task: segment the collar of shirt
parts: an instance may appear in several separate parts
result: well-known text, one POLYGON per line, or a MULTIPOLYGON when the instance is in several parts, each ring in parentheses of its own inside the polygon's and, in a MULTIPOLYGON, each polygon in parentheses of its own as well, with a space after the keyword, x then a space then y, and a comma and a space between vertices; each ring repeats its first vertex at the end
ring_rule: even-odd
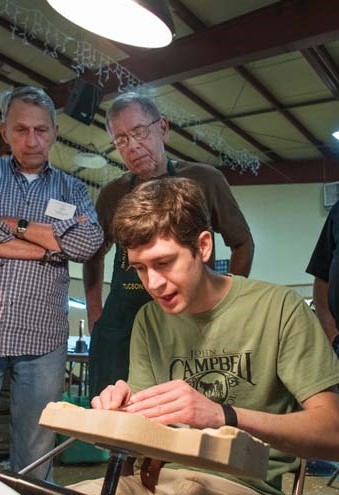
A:
MULTIPOLYGON (((13 154, 10 162, 12 169, 14 173, 21 173, 21 171, 19 163, 13 154)), ((49 161, 46 161, 46 162, 43 168, 39 174, 40 175, 48 173, 50 173, 52 169, 52 167, 49 161)))

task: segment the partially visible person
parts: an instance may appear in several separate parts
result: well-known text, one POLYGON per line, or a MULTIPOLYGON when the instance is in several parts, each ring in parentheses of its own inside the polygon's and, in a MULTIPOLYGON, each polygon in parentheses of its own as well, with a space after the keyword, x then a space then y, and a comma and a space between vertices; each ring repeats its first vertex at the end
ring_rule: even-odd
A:
MULTIPOLYGON (((83 262, 91 257, 103 242, 103 234, 85 186, 81 181, 51 166, 49 159, 49 152, 57 136, 56 112, 52 100, 42 89, 27 86, 17 88, 2 95, 1 108, 1 133, 4 141, 10 145, 12 156, 0 157, 0 180, 1 184, 0 211, 0 388, 3 380, 4 370, 8 367, 10 374, 10 428, 11 432, 10 453, 10 464, 13 471, 17 472, 54 448, 56 435, 51 431, 37 425, 42 410, 49 401, 60 400, 64 385, 67 350, 68 328, 68 292, 69 282, 68 261, 83 262)), ((38 478, 52 479, 52 463, 45 463, 29 474, 38 478)))
POLYGON ((326 220, 306 270, 307 272, 315 277, 313 287, 313 297, 316 313, 329 340, 339 359, 339 200, 332 208, 326 220))
MULTIPOLYGON (((339 380, 339 363, 316 317, 301 297, 293 289, 229 274, 223 277, 206 266, 213 248, 209 214, 202 192, 194 182, 181 178, 169 178, 142 184, 122 199, 114 217, 114 236, 127 251, 131 269, 136 270, 143 284, 154 300, 140 308, 134 323, 131 342, 130 369, 128 383, 121 381, 109 386, 91 401, 96 409, 114 409, 122 407, 126 414, 139 414, 164 425, 181 424, 197 428, 218 428, 226 424, 243 430, 271 445, 268 475, 265 481, 240 478, 230 474, 192 469, 170 463, 161 468, 154 493, 164 495, 186 493, 210 495, 223 494, 249 495, 262 494, 282 495, 281 476, 296 466, 295 456, 306 458, 321 457, 339 461, 339 395, 336 386, 339 380)), ((120 478, 117 495, 150 494, 153 490, 145 476, 142 481, 137 470, 134 475, 120 478)), ((82 484, 76 488, 83 493, 100 493, 100 482, 82 484)))
MULTIPOLYGON (((157 177, 177 176, 188 177, 197 181, 203 189, 211 216, 213 231, 221 234, 224 242, 231 250, 229 271, 234 274, 248 276, 253 258, 254 246, 250 230, 223 174, 214 167, 203 164, 167 159, 165 148, 169 130, 168 122, 151 99, 138 93, 131 92, 120 95, 113 100, 107 111, 107 128, 128 169, 127 173, 102 188, 96 205, 99 219, 105 234, 105 242, 101 250, 84 265, 84 283, 86 295, 89 327, 91 334, 89 373, 90 397, 94 396, 112 381, 127 378, 130 335, 136 313, 150 298, 136 274, 128 269, 128 262, 125 251, 118 245, 111 231, 111 222, 119 200, 139 183, 157 177), (104 263, 104 256, 115 243, 116 251, 111 288, 103 309, 102 298, 104 263)), ((209 261, 210 265, 214 266, 214 251, 209 261)))

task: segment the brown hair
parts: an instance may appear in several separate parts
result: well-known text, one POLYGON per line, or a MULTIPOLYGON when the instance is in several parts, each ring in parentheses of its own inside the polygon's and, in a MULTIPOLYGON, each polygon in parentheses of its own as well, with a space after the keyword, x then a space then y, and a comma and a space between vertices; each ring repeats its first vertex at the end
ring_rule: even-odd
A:
POLYGON ((113 234, 115 239, 125 248, 133 249, 148 243, 157 235, 166 238, 172 237, 180 244, 189 248, 195 256, 197 252, 197 243, 198 237, 202 231, 211 231, 210 215, 206 203, 205 196, 197 183, 190 179, 172 177, 149 181, 138 186, 120 201, 113 220, 113 234))

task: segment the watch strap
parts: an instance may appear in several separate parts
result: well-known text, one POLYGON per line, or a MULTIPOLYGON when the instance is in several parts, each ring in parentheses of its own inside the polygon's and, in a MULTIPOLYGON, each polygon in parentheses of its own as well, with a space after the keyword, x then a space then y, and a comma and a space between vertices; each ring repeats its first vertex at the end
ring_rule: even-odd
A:
POLYGON ((227 404, 221 404, 222 409, 223 409, 225 420, 225 425, 234 427, 238 427, 238 420, 237 415, 235 409, 231 406, 227 404))

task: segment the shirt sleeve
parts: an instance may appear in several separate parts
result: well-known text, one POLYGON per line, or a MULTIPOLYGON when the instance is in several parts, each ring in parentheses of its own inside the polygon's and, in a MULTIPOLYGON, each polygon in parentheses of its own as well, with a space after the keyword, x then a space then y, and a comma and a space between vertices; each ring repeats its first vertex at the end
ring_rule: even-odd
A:
POLYGON ((333 211, 332 209, 327 218, 323 227, 316 245, 306 270, 306 272, 327 282, 329 279, 329 273, 335 246, 333 234, 333 211))
POLYGON ((251 234, 250 229, 240 208, 236 200, 231 191, 229 184, 223 174, 220 171, 216 170, 213 188, 213 201, 211 209, 212 221, 212 225, 215 231, 221 234, 226 245, 234 248, 244 243, 247 239, 251 238, 251 234))
POLYGON ((115 241, 113 238, 112 231, 113 218, 118 204, 122 197, 129 192, 129 184, 125 177, 121 177, 104 186, 100 191, 96 204, 96 209, 99 222, 104 232, 104 244, 101 246, 105 254, 110 250, 115 241))
POLYGON ((15 239, 15 237, 12 232, 8 225, 4 222, 0 220, 0 243, 3 243, 8 242, 15 239))
POLYGON ((277 372, 280 379, 295 398, 300 403, 312 396, 339 383, 339 362, 316 316, 298 294, 289 293, 284 305, 287 309, 282 311, 277 368, 277 372))
POLYGON ((178 163, 178 175, 190 178, 197 181, 201 187, 206 197, 207 205, 211 215, 211 222, 214 231, 221 234, 225 244, 233 249, 239 246, 252 237, 250 229, 225 177, 220 170, 208 165, 198 164, 192 166, 182 165, 180 161, 178 163))
POLYGON ((76 205, 76 211, 74 217, 69 220, 64 220, 53 222, 52 226, 55 237, 58 239, 62 252, 59 259, 65 258, 77 262, 84 262, 91 258, 100 247, 103 241, 103 232, 98 222, 95 210, 88 193, 86 186, 82 182, 77 181, 73 191, 72 203, 76 205), (84 215, 88 218, 85 222, 79 222, 77 218, 84 215))

